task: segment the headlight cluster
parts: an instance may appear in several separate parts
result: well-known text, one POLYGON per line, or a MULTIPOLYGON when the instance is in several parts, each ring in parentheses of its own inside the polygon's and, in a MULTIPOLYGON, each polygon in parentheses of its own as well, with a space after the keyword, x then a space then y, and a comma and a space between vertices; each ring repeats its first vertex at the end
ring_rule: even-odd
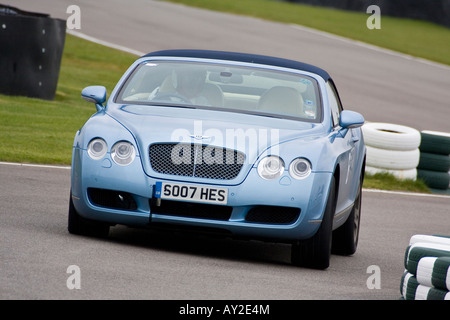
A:
POLYGON ((114 161, 116 164, 124 166, 129 164, 134 160, 135 156, 135 150, 132 144, 128 142, 124 141, 119 141, 121 142, 118 142, 112 147, 111 152, 111 156, 114 161))
POLYGON ((91 140, 88 146, 87 150, 90 157, 95 160, 99 160, 103 158, 106 155, 107 151, 107 146, 106 142, 102 139, 100 138, 96 138, 92 140, 91 140))
MULTIPOLYGON (((136 153, 134 146, 130 142, 124 141, 119 141, 112 146, 111 151, 111 157, 116 164, 123 166, 129 165, 135 159, 136 153)), ((107 143, 103 139, 99 138, 94 138, 89 142, 87 150, 88 154, 92 159, 96 160, 100 160, 106 155, 107 151, 107 143)))
POLYGON ((283 173, 285 165, 283 160, 280 158, 276 156, 267 156, 260 161, 257 168, 259 175, 264 179, 269 180, 277 178, 283 173))
MULTIPOLYGON (((258 174, 264 179, 268 180, 275 179, 281 176, 285 169, 285 164, 283 160, 279 157, 275 156, 267 156, 260 161, 257 168, 258 174)), ((296 158, 290 163, 289 168, 289 173, 291 177, 297 180, 305 179, 310 175, 311 171, 311 163, 307 159, 303 158, 296 158)))

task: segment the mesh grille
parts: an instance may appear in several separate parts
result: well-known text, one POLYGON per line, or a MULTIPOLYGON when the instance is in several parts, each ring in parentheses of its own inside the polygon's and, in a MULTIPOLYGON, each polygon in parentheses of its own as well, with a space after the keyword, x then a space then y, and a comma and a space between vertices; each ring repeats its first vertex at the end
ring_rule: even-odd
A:
POLYGON ((254 206, 247 214, 245 220, 251 222, 263 223, 276 224, 287 224, 294 223, 298 219, 301 210, 298 208, 285 207, 269 206, 254 206))
POLYGON ((156 172, 164 174, 223 180, 230 180, 235 178, 239 173, 245 160, 245 155, 238 151, 205 145, 181 143, 173 143, 169 144, 154 144, 149 147, 150 162, 152 169, 156 172))

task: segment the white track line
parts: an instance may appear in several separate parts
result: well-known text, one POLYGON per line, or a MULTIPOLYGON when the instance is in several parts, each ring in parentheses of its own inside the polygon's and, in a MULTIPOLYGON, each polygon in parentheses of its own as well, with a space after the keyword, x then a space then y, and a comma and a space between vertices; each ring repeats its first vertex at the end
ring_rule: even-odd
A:
POLYGON ((146 54, 147 53, 142 52, 123 46, 112 43, 98 39, 94 37, 87 35, 83 33, 67 29, 66 31, 67 33, 80 38, 99 44, 105 46, 115 49, 133 54, 138 56, 142 56, 146 54))
POLYGON ((54 169, 59 169, 70 170, 71 168, 71 166, 66 166, 48 165, 34 164, 22 163, 4 162, 0 162, 0 165, 2 165, 19 166, 26 167, 47 168, 54 169))
POLYGON ((429 60, 422 58, 417 57, 403 53, 381 47, 367 43, 361 41, 348 38, 334 34, 307 27, 300 25, 294 24, 290 24, 291 27, 296 29, 329 38, 329 39, 338 40, 343 42, 361 47, 393 56, 394 56, 414 61, 449 71, 450 71, 450 66, 429 60))
MULTIPOLYGON (((450 196, 445 195, 433 194, 416 193, 408 192, 393 191, 374 189, 369 189, 363 188, 363 192, 380 193, 391 194, 396 195, 400 195, 420 197, 442 198, 446 198, 450 199, 450 196)), ((4 162, 0 162, 0 165, 18 166, 25 167, 43 168, 56 169, 70 170, 72 168, 69 166, 60 166, 50 165, 30 164, 22 163, 4 162)))
MULTIPOLYGON (((327 32, 295 24, 289 24, 292 28, 322 36, 330 39, 337 40, 350 44, 386 54, 421 63, 442 69, 450 71, 450 66, 429 60, 413 56, 367 43, 361 41, 348 38, 327 32)), ((66 32, 72 35, 89 41, 115 49, 133 54, 137 56, 144 56, 146 53, 120 45, 105 41, 74 30, 67 29, 66 32)))
POLYGON ((418 197, 423 197, 442 198, 446 198, 450 199, 449 195, 434 194, 418 193, 410 192, 392 191, 388 190, 372 189, 363 188, 364 193, 365 192, 378 193, 383 193, 397 195, 413 196, 418 197))

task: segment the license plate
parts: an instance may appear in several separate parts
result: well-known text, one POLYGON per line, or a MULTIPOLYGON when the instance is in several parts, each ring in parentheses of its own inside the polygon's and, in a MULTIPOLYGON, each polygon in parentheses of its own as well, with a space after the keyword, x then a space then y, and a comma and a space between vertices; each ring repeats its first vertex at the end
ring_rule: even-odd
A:
POLYGON ((196 202, 207 203, 220 204, 227 205, 228 189, 225 188, 209 187, 194 185, 190 185, 174 183, 157 182, 155 186, 155 197, 158 198, 170 200, 176 200, 196 202))

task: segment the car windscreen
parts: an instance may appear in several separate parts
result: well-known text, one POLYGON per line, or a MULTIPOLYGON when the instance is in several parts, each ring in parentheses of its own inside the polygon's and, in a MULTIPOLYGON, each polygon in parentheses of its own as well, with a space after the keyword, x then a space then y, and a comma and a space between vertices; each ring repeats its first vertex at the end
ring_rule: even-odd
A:
POLYGON ((228 64, 176 61, 147 61, 139 65, 133 70, 120 89, 115 99, 115 103, 155 106, 202 108, 208 109, 247 113, 312 122, 320 122, 322 115, 321 101, 317 81, 313 78, 300 73, 275 70, 261 66, 252 67, 228 64))

